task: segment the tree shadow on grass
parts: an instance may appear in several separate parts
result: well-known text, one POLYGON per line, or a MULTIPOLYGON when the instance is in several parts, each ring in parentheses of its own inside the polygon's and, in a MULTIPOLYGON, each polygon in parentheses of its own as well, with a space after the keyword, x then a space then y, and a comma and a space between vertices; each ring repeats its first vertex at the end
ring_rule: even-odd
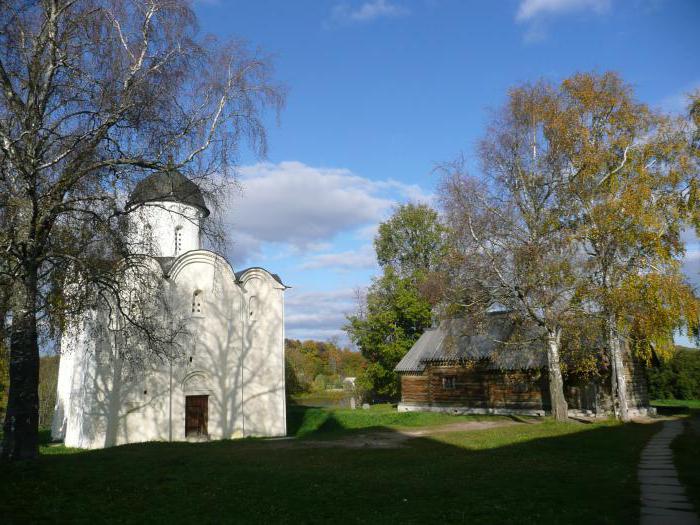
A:
MULTIPOLYGON (((144 443, 65 455, 42 456, 37 462, 6 466, 4 483, 0 487, 0 515, 5 523, 54 522, 185 523, 400 523, 635 523, 638 519, 638 494, 636 467, 641 448, 658 425, 597 425, 558 424, 546 421, 537 425, 514 425, 475 432, 445 434, 438 437, 407 439, 401 448, 375 448, 311 447, 307 441, 278 442, 259 440, 223 441, 204 443, 144 443)), ((330 435, 349 435, 331 411, 317 426, 330 435)), ((376 431, 391 433, 390 427, 359 428, 364 433, 376 431)), ((300 416, 319 417, 317 412, 299 409, 300 416)))
MULTIPOLYGON (((302 437, 313 435, 316 437, 332 434, 337 434, 353 430, 335 416, 333 410, 322 407, 292 404, 287 407, 287 432, 289 436, 302 437)), ((367 426, 362 429, 367 431, 367 426)))

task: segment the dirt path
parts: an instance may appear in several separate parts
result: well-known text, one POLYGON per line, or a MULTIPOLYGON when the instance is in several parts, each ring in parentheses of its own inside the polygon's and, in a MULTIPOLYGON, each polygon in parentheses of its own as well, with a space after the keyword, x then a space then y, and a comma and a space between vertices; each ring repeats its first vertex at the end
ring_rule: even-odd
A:
POLYGON ((537 421, 521 420, 497 420, 495 421, 472 421, 453 423, 439 426, 419 427, 397 428, 354 433, 337 439, 319 440, 302 439, 304 440, 291 439, 274 441, 271 445, 275 448, 347 448, 356 449, 369 448, 378 449, 401 448, 406 446, 406 440, 453 432, 461 432, 474 431, 521 424, 535 424, 537 421))

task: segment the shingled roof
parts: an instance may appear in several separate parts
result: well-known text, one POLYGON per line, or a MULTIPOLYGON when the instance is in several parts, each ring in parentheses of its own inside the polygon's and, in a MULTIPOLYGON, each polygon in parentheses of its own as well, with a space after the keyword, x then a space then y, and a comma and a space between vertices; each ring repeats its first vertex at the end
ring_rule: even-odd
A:
POLYGON ((490 369, 514 370, 536 369, 547 367, 546 354, 540 331, 536 329, 522 329, 516 326, 507 313, 488 313, 484 322, 479 326, 470 320, 462 319, 452 319, 444 321, 438 327, 427 330, 418 340, 393 370, 399 373, 421 373, 428 364, 467 364, 481 361, 490 369))

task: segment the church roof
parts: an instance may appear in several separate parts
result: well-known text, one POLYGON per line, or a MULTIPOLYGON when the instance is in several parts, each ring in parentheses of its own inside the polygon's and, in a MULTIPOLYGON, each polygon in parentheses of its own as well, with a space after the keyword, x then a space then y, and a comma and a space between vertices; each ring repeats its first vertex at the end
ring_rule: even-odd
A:
POLYGON ((153 257, 160 265, 165 275, 168 275, 171 268, 173 264, 177 258, 175 257, 153 257))
POLYGON ((235 272, 236 280, 240 280, 245 273, 251 270, 255 269, 259 269, 264 271, 270 275, 273 279, 281 285, 289 288, 288 286, 284 284, 278 274, 272 273, 266 269, 262 267, 250 267, 245 269, 235 272))
POLYGON ((467 319, 449 319, 441 323, 439 327, 430 329, 423 333, 419 339, 397 365, 395 371, 401 373, 421 373, 428 364, 462 364, 484 360, 488 368, 507 370, 519 370, 543 368, 547 363, 541 335, 537 329, 518 330, 506 312, 489 313, 482 327, 477 327, 467 319))
POLYGON ((171 201, 191 205, 200 208, 207 217, 210 213, 200 189, 195 183, 173 168, 167 168, 164 170, 153 173, 138 183, 130 196, 127 207, 140 204, 157 201, 171 201))
MULTIPOLYGON (((258 269, 267 273, 278 283, 286 288, 289 288, 281 279, 279 275, 271 272, 264 268, 255 266, 257 267, 250 267, 233 273, 237 282, 240 281, 244 274, 251 270, 258 269)), ((178 257, 154 257, 161 267, 165 275, 168 275, 178 257)))

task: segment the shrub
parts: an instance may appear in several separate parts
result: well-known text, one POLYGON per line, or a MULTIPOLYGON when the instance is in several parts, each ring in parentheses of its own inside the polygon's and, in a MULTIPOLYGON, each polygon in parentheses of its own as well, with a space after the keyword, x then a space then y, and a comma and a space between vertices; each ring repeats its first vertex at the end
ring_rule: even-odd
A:
POLYGON ((687 349, 679 349, 670 359, 659 366, 649 371, 650 398, 655 399, 700 399, 700 351, 687 349))

